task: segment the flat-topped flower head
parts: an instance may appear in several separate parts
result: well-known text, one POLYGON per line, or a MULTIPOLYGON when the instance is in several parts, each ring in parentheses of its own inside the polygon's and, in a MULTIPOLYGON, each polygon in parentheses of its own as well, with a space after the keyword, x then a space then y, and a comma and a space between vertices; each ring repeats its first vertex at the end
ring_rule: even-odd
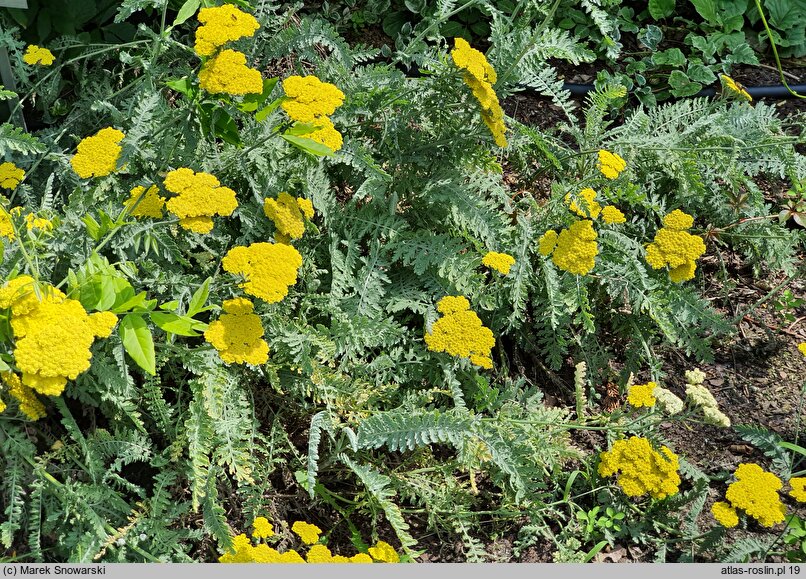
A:
POLYGON ((602 174, 608 179, 616 179, 619 175, 626 167, 626 161, 617 154, 604 150, 599 150, 597 166, 602 174))
POLYGON ((611 205, 609 205, 602 208, 601 215, 603 221, 608 224, 615 224, 622 223, 626 222, 626 217, 619 209, 611 205))
POLYGON ((783 522, 786 511, 785 505, 781 501, 778 492, 782 487, 782 481, 772 473, 764 471, 759 465, 752 463, 742 463, 737 468, 734 474, 736 481, 730 484, 725 496, 733 508, 745 511, 747 515, 754 518, 763 526, 770 527, 777 523, 783 522))
POLYGON ((654 394, 657 384, 654 382, 649 382, 644 385, 634 385, 629 388, 628 395, 628 403, 635 407, 651 407, 655 405, 656 401, 654 394))
POLYGON ((217 320, 209 324, 208 329, 204 332, 205 340, 217 349, 222 360, 227 363, 262 365, 268 360, 269 348, 267 342, 263 339, 264 330, 259 316, 253 313, 253 304, 245 298, 236 298, 224 301, 223 306, 224 314, 217 320))
POLYGON ((273 221, 278 231, 290 239, 297 239, 301 238, 304 232, 304 220, 303 216, 313 216, 313 208, 310 201, 302 198, 298 199, 285 192, 280 192, 276 200, 268 197, 264 201, 264 212, 267 217, 273 221))
POLYGON ((792 497, 797 501, 802 503, 806 502, 806 477, 794 477, 789 480, 789 484, 791 488, 790 492, 788 494, 792 497))
POLYGON ((575 222, 568 228, 562 230, 557 238, 557 243, 552 255, 552 260, 557 267, 564 270, 577 275, 584 275, 590 272, 595 264, 595 258, 598 253, 597 234, 593 228, 593 224, 591 220, 586 219, 575 222))
POLYGON ((49 49, 35 45, 29 45, 26 50, 23 56, 23 60, 26 64, 33 65, 50 66, 54 61, 54 56, 49 49))
POLYGON ((268 538, 274 536, 273 526, 265 517, 259 516, 254 519, 253 524, 253 532, 252 536, 256 538, 268 538))
POLYGON ((292 120, 301 122, 318 124, 317 121, 334 113, 336 109, 342 105, 345 97, 344 93, 333 84, 321 81, 318 77, 311 75, 303 77, 295 75, 288 77, 282 81, 283 88, 287 98, 280 105, 292 120))
POLYGON ((515 259, 510 255, 505 253, 489 252, 482 258, 482 264, 497 271, 503 275, 508 275, 511 268, 515 263, 515 259))
POLYGON ((45 407, 31 388, 23 384, 19 376, 11 372, 1 372, 0 378, 7 389, 10 396, 16 400, 20 411, 30 420, 34 421, 38 420, 46 415, 45 407))
POLYGON ((450 355, 468 358, 472 363, 487 369, 492 368, 490 353, 495 341, 492 331, 484 326, 476 313, 469 309, 469 302, 463 296, 446 296, 438 303, 437 308, 444 315, 433 324, 431 333, 426 333, 424 340, 429 350, 437 352, 444 352, 450 355))
POLYGON ((246 66, 246 56, 242 53, 231 49, 227 49, 222 51, 205 63, 199 73, 200 87, 208 92, 215 94, 243 95, 248 94, 260 94, 263 90, 263 80, 259 71, 246 66))
POLYGON ((565 200, 569 205, 569 209, 581 217, 595 220, 599 215, 602 209, 601 205, 595 200, 596 195, 596 191, 590 188, 585 188, 577 194, 576 199, 569 193, 565 195, 565 200))
POLYGON ((124 133, 111 127, 107 127, 98 131, 95 135, 85 138, 77 145, 77 153, 71 160, 71 165, 78 176, 82 178, 99 177, 108 175, 117 170, 117 163, 123 148, 117 144, 125 137, 124 133))
POLYGON ((308 138, 325 146, 335 152, 341 149, 343 145, 343 138, 341 134, 330 119, 326 117, 322 117, 313 122, 319 128, 311 133, 303 134, 302 137, 308 138))
POLYGON ((730 503, 721 501, 713 503, 711 510, 714 517, 721 525, 727 528, 731 528, 737 526, 739 522, 737 511, 730 503))
POLYGON ((497 76, 494 69, 487 60, 485 55, 479 51, 471 47, 469 43, 463 38, 458 37, 454 39, 455 47, 451 52, 451 56, 456 66, 461 69, 465 70, 466 74, 478 81, 495 84, 497 80, 497 76))
POLYGON ((24 177, 25 173, 24 170, 18 167, 13 163, 9 162, 0 163, 0 187, 11 190, 14 190, 19 184, 24 177))
POLYGON ((302 521, 296 521, 292 526, 292 532, 298 535, 304 544, 313 545, 319 541, 319 535, 321 534, 322 530, 315 525, 302 521))
POLYGON ((400 563, 400 557, 391 545, 383 541, 378 541, 375 546, 369 548, 368 551, 371 557, 377 561, 387 563, 400 563))
POLYGON ((288 288, 296 283, 298 270, 302 263, 302 256, 293 246, 280 243, 273 243, 258 242, 247 247, 237 246, 231 249, 222 260, 222 265, 225 271, 238 275, 243 275, 246 281, 240 285, 247 294, 260 298, 269 303, 280 302, 288 294, 288 288))
POLYGON ((165 188, 176 195, 165 204, 168 211, 179 218, 179 225, 197 233, 205 234, 211 232, 213 225, 212 217, 216 215, 225 216, 231 215, 238 205, 235 192, 230 188, 222 186, 216 177, 210 174, 203 172, 196 173, 187 167, 168 172, 164 181, 165 188))
POLYGON ((558 236, 557 232, 553 230, 548 230, 539 238, 538 245, 538 249, 540 254, 546 257, 550 255, 554 250, 557 244, 558 236))
POLYGON ((225 4, 218 7, 203 8, 198 12, 197 19, 202 25, 196 31, 195 52, 201 56, 210 56, 216 52, 218 48, 229 42, 245 37, 251 37, 259 27, 258 21, 251 15, 240 10, 232 4, 225 4))
POLYGON ((142 186, 137 186, 130 190, 130 197, 123 205, 129 209, 129 214, 134 217, 149 217, 158 219, 163 217, 163 208, 165 204, 165 198, 161 197, 157 185, 152 185, 147 189, 142 186))
POLYGON ((676 283, 692 279, 696 269, 696 261, 706 250, 703 239, 684 231, 693 225, 693 217, 678 210, 676 210, 664 217, 664 227, 658 230, 653 241, 646 247, 646 261, 653 269, 660 269, 668 266, 670 279, 676 283))
POLYGON ((661 499, 678 492, 681 480, 678 474, 679 462, 677 455, 664 445, 659 451, 654 449, 648 439, 633 436, 628 439, 617 440, 610 450, 601 453, 598 471, 601 476, 606 477, 617 475, 619 485, 627 496, 636 497, 649 493, 653 498, 661 499))

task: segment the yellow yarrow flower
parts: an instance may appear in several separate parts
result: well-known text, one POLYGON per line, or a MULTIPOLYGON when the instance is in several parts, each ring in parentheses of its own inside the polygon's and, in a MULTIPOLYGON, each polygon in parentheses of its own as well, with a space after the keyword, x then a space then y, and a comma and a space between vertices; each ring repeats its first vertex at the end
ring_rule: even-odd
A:
POLYGON ((310 139, 323 145, 335 152, 341 149, 343 145, 343 138, 340 132, 334 128, 336 127, 329 118, 323 117, 316 121, 317 130, 300 136, 310 139))
POLYGON ((497 271, 503 275, 508 275, 512 265, 514 265, 515 260, 512 256, 505 253, 489 252, 482 258, 482 264, 497 271))
POLYGON ((739 521, 736 509, 729 504, 730 503, 720 501, 713 504, 711 510, 714 517, 721 525, 727 528, 731 528, 737 526, 739 521))
POLYGON ((581 202, 579 203, 573 198, 569 192, 565 197, 565 202, 569 204, 569 209, 581 217, 595 220, 599 215, 602 209, 601 205, 595 200, 596 195, 596 191, 590 188, 585 188, 579 192, 577 199, 581 202))
POLYGON ((399 555, 391 545, 383 541, 378 541, 374 547, 370 547, 368 551, 372 558, 378 561, 386 563, 399 563, 400 559, 399 555))
POLYGON ((364 553, 358 553, 349 559, 351 563, 360 564, 370 564, 374 562, 371 556, 364 553))
POLYGON ((344 93, 334 85, 330 83, 322 82, 318 77, 311 75, 303 77, 295 75, 288 77, 282 81, 283 88, 287 98, 280 105, 292 120, 304 123, 318 124, 324 118, 334 113, 336 109, 342 105, 345 97, 344 93))
POLYGON ((208 329, 204 332, 205 340, 210 343, 217 349, 222 360, 227 363, 231 363, 259 365, 264 364, 268 360, 269 348, 267 342, 263 339, 264 331, 260 318, 253 311, 253 304, 245 298, 237 298, 224 301, 223 306, 224 314, 217 320, 209 324, 208 329))
POLYGON ((794 477, 789 480, 789 484, 791 488, 789 495, 799 502, 806 502, 806 477, 794 477))
POLYGON ((0 187, 11 190, 15 189, 23 178, 25 174, 24 170, 18 167, 13 163, 9 162, 0 163, 0 187))
POLYGON ((806 342, 801 342, 803 343, 798 344, 797 348, 805 357, 806 355, 806 342))
POLYGON ((590 272, 595 264, 595 258, 598 253, 597 234, 594 230, 592 221, 587 219, 575 222, 567 229, 562 230, 557 239, 557 244, 552 256, 552 260, 557 267, 564 270, 577 275, 584 275, 590 272))
POLYGON ((626 217, 619 209, 612 205, 608 205, 603 208, 601 214, 602 220, 606 223, 611 224, 615 224, 622 223, 626 222, 626 217))
POLYGON ((159 188, 155 185, 151 185, 147 190, 142 186, 137 186, 130 190, 130 198, 124 203, 124 207, 128 208, 130 215, 134 217, 150 217, 159 219, 163 217, 163 208, 165 204, 165 198, 159 195, 159 188))
POLYGON ((492 368, 492 361, 490 357, 490 351, 495 344, 495 340, 491 330, 483 326, 476 313, 469 309, 469 303, 466 298, 459 296, 445 296, 438 304, 437 309, 444 315, 433 324, 431 333, 426 333, 424 338, 429 350, 437 352, 444 352, 454 356, 469 358, 472 363, 487 369, 492 368))
POLYGON ((222 260, 223 269, 230 273, 243 275, 246 280, 241 286, 247 294, 260 298, 269 303, 279 302, 287 295, 289 287, 296 284, 298 270, 302 263, 302 257, 293 246, 279 243, 275 244, 260 242, 247 247, 237 246, 231 249, 222 260))
POLYGON ((23 56, 23 60, 26 64, 48 66, 52 65, 55 57, 49 49, 35 45, 29 45, 26 50, 25 54, 23 56))
POLYGON ((719 76, 722 86, 727 89, 730 94, 742 100, 752 102, 752 97, 742 86, 729 76, 721 73, 719 76))
POLYGON ((629 388, 627 402, 634 407, 651 407, 655 405, 656 399, 653 393, 657 386, 656 382, 649 382, 644 385, 634 385, 629 388))
POLYGON ((248 94, 260 94, 263 90, 263 82, 260 71, 246 66, 246 57, 243 53, 230 49, 226 49, 219 53, 204 64, 199 73, 200 87, 208 92, 215 94, 243 95, 248 94))
POLYGON ((306 557, 307 563, 333 563, 333 556, 330 550, 324 545, 315 544, 310 549, 306 557))
POLYGON ((235 192, 230 188, 221 186, 217 178, 210 174, 202 172, 195 173, 190 168, 181 168, 170 172, 165 176, 164 185, 167 190, 178 195, 169 200, 166 205, 168 211, 178 217, 180 226, 200 234, 209 233, 213 227, 212 217, 216 215, 229 216, 238 206, 235 192))
POLYGON ((705 252, 705 245, 702 239, 685 231, 693 225, 693 217, 679 210, 675 210, 664 218, 664 227, 658 230, 653 241, 646 247, 646 260, 652 268, 659 269, 668 266, 670 278, 675 283, 693 279, 696 267, 695 261, 705 252))
POLYGON ((725 496, 734 508, 744 510, 746 514, 754 518, 763 526, 770 527, 785 520, 786 506, 781 502, 778 491, 782 486, 781 480, 773 474, 765 471, 758 465, 751 463, 743 463, 738 466, 734 474, 736 481, 730 484, 725 496))
POLYGON ((483 53, 471 47, 467 41, 461 38, 454 38, 455 47, 451 52, 451 56, 456 66, 464 71, 464 81, 471 90, 474 96, 481 106, 481 114, 482 120, 493 135, 496 145, 503 148, 507 146, 507 141, 505 135, 507 129, 504 122, 504 112, 500 105, 499 100, 492 86, 497 80, 496 72, 487 60, 483 53))
POLYGON ((626 167, 626 161, 617 154, 604 150, 599 150, 597 166, 602 174, 608 179, 616 179, 619 175, 626 167))
POLYGON ((35 281, 29 276, 19 276, 0 289, 0 308, 11 310, 11 327, 15 339, 14 356, 16 364, 22 372, 22 383, 45 395, 57 396, 61 394, 68 379, 73 380, 90 367, 91 352, 90 348, 95 339, 108 337, 117 322, 117 317, 108 311, 88 315, 79 301, 66 298, 58 289, 47 286, 40 289, 41 302, 34 287, 35 281))
POLYGON ((628 439, 616 441, 610 451, 601 452, 598 473, 604 477, 618 475, 618 484, 627 496, 636 497, 649 493, 653 498, 661 499, 678 492, 678 488, 681 480, 677 472, 679 465, 678 457, 667 446, 662 446, 660 452, 653 449, 648 439, 633 436, 628 439))
POLYGON ((22 383, 19 376, 11 372, 2 372, 0 378, 8 389, 9 394, 17 401, 19 409, 29 420, 35 421, 45 416, 45 408, 32 389, 22 383))
POLYGON ((264 199, 264 212, 267 217, 273 221, 278 231, 290 239, 297 239, 301 238, 304 232, 304 222, 303 215, 310 219, 313 215, 313 207, 309 199, 295 198, 286 192, 281 192, 276 199, 268 198, 264 199))
POLYGON ((538 245, 539 253, 544 256, 549 256, 554 250, 557 244, 558 236, 557 232, 553 230, 548 230, 539 238, 538 245))
POLYGON ((0 205, 0 237, 4 237, 11 241, 13 241, 16 237, 15 230, 11 214, 0 205))
POLYGON ((257 20, 251 15, 240 10, 231 4, 225 4, 218 7, 202 8, 196 17, 202 25, 196 30, 195 51, 199 56, 209 56, 215 53, 219 47, 229 42, 245 37, 251 37, 260 26, 257 20))
POLYGON ((124 133, 111 127, 107 127, 98 131, 95 135, 83 139, 77 146, 77 153, 71 160, 71 165, 79 178, 100 177, 108 175, 117 169, 117 163, 122 150, 118 143, 125 137, 124 133))
POLYGON ((25 216, 24 222, 28 231, 31 231, 35 229, 47 232, 52 231, 53 227, 52 221, 46 218, 38 217, 34 213, 30 213, 25 216))
POLYGON ((273 525, 264 517, 261 516, 254 519, 253 524, 253 532, 252 536, 256 538, 268 538, 274 536, 273 525))
POLYGON ((318 542, 322 530, 315 525, 302 521, 296 521, 292 526, 292 531, 300 537, 300 538, 305 544, 312 545, 318 542))

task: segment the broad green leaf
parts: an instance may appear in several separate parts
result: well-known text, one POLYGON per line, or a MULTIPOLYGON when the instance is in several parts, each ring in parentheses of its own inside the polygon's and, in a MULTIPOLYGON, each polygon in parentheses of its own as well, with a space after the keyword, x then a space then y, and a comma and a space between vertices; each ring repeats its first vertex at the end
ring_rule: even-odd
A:
POLYGON ((717 4, 717 0, 690 0, 699 14, 709 23, 715 25, 720 25, 722 24, 717 11, 718 6, 717 4))
POLYGON ((263 105, 276 85, 279 79, 278 77, 263 79, 263 91, 259 94, 249 94, 244 97, 242 102, 238 106, 239 109, 245 112, 251 112, 257 110, 257 108, 263 105))
POLYGON ((151 315, 151 320, 161 329, 169 333, 185 336, 197 336, 200 334, 193 328, 198 328, 201 323, 187 316, 181 316, 172 313, 154 312, 151 315))
POLYGON ((681 50, 677 48, 673 48, 654 53, 652 56, 652 60, 654 64, 664 66, 685 66, 687 59, 681 50))
POLYGON ((187 0, 180 8, 172 25, 174 27, 183 23, 193 16, 198 10, 201 4, 201 0, 187 0))
POLYGON ((333 150, 322 144, 307 138, 284 134, 281 137, 291 144, 310 154, 317 156, 333 156, 333 150))
POLYGON ((158 306, 161 310, 168 310, 168 311, 177 309, 179 305, 179 301, 177 300, 171 300, 173 301, 166 302, 158 306))
POLYGON ((122 313, 133 309, 139 307, 143 307, 146 301, 146 292, 144 291, 128 299, 119 305, 115 305, 112 310, 115 313, 122 313))
POLYGON ((283 101, 284 97, 279 97, 281 98, 276 99, 271 103, 259 111, 255 115, 255 119, 257 122, 261 122, 267 118, 269 114, 275 110, 283 101))
POLYGON ((91 216, 91 215, 87 214, 82 217, 82 221, 85 225, 90 236, 96 242, 100 240, 101 236, 100 232, 101 228, 100 224, 91 216))
POLYGON ((128 314, 121 320, 118 331, 124 347, 129 356, 145 371, 149 374, 156 375, 155 362, 155 354, 153 337, 143 316, 138 314, 128 314))
POLYGON ((204 307, 209 295, 209 289, 212 278, 208 277, 194 293, 188 305, 187 315, 192 317, 197 313, 204 311, 204 307))
POLYGON ((691 81, 687 75, 681 71, 675 69, 670 75, 669 80, 669 84, 671 88, 671 93, 677 97, 685 97, 692 96, 699 92, 703 87, 700 83, 691 81))
POLYGON ((701 64, 691 64, 686 71, 687 76, 693 81, 699 82, 707 85, 716 81, 717 77, 711 69, 701 64))
POLYGON ((0 359, 0 371, 5 372, 9 371, 12 369, 10 367, 4 360, 0 359))
POLYGON ((675 8, 675 0, 649 0, 648 7, 650 14, 654 20, 658 20, 667 17, 673 13, 675 8))
POLYGON ((179 79, 166 81, 165 84, 170 88, 187 96, 190 96, 193 90, 192 85, 192 81, 187 77, 183 77, 179 79))

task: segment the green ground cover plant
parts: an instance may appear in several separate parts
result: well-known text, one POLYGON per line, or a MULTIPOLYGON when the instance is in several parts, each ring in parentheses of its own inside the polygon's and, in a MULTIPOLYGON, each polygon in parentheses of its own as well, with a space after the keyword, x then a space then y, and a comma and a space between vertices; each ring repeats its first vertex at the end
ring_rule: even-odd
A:
MULTIPOLYGON (((803 275, 804 232, 795 225, 798 207, 771 203, 762 186, 774 178, 799 192, 806 175, 802 130, 764 102, 750 103, 729 83, 720 95, 630 109, 624 84, 603 81, 581 106, 563 89, 550 59, 580 62, 594 56, 547 16, 527 24, 490 5, 486 55, 462 37, 428 36, 458 14, 458 3, 445 2, 384 60, 380 49, 348 44, 328 19, 304 13, 302 3, 126 0, 105 17, 134 28, 125 41, 84 37, 70 29, 46 43, 32 44, 19 18, 4 14, 2 40, 8 47, 20 86, 0 95, 38 121, 35 131, 0 124, 0 241, 0 411, 0 538, 4 561, 409 562, 423 556, 426 532, 459 538, 467 561, 490 560, 480 534, 514 533, 519 551, 548 540, 555 561, 587 561, 619 540, 645 546, 657 561, 762 559, 779 550, 792 560, 802 557, 803 456, 797 440, 777 441, 763 429, 741 431, 771 458, 714 475, 665 439, 662 424, 733 428, 695 365, 712 360, 714 344, 737 331, 704 295, 704 286, 727 271, 721 254, 731 251, 756 277, 773 270, 793 279, 803 275), (550 97, 565 116, 555 130, 545 132, 505 115, 501 102, 527 85, 550 97), (572 405, 547 404, 549 382, 560 388, 569 377, 572 405), (663 351, 685 355, 688 371, 681 377, 665 367, 663 351), (786 529, 786 539, 733 536, 734 530, 786 529), (603 411, 601 387, 607 384, 628 401, 603 411), (579 431, 600 436, 591 447, 580 444, 579 431), (418 64, 420 76, 405 75, 401 64, 418 64), (546 384, 525 369, 539 367, 546 384)), ((767 299, 800 307, 772 290, 767 299)))

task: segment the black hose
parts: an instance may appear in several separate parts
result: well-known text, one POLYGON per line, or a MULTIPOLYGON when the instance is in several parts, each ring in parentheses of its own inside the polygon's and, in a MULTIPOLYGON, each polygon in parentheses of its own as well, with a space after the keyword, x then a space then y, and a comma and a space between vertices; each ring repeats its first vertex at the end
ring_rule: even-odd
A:
MULTIPOLYGON (((744 89, 754 98, 795 98, 784 85, 773 85, 771 86, 761 86, 751 87, 745 86, 744 89)), ((562 87, 574 95, 584 95, 596 89, 594 86, 589 84, 583 84, 565 83, 562 87)), ((693 95, 698 97, 703 96, 712 96, 716 94, 716 88, 706 88, 693 95)), ((802 94, 806 94, 806 84, 790 85, 790 87, 793 91, 802 94)))

